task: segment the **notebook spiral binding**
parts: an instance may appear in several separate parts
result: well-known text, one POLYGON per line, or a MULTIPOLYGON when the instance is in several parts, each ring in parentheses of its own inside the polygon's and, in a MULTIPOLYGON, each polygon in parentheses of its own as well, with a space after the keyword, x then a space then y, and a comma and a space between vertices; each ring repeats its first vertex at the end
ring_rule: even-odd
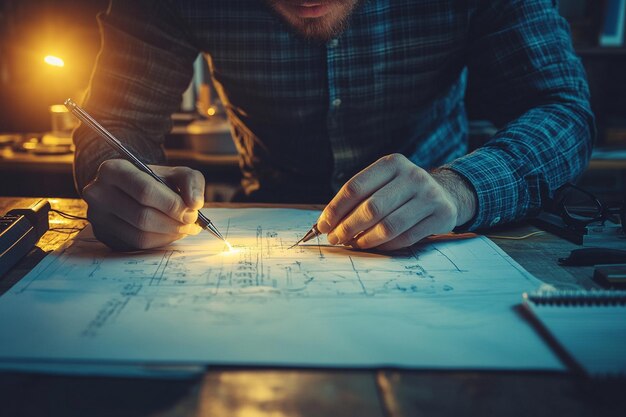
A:
POLYGON ((608 305, 626 305, 626 291, 617 291, 595 290, 588 291, 574 290, 561 290, 557 291, 549 291, 530 293, 524 293, 523 296, 524 301, 530 301, 538 305, 578 306, 599 305, 605 306, 608 305))

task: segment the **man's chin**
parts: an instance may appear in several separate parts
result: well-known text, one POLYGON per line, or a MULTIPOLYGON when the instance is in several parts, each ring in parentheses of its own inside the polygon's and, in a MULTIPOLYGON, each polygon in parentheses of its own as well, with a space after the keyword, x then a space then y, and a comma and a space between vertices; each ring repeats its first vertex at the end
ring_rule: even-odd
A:
POLYGON ((267 0, 271 8, 294 30, 299 34, 307 39, 323 42, 325 42, 337 36, 343 32, 347 25, 348 19, 358 0, 339 0, 335 2, 324 3, 319 7, 299 7, 283 0, 267 0))
POLYGON ((338 22, 334 26, 331 22, 327 22, 322 19, 307 19, 306 21, 300 22, 296 25, 288 22, 295 31, 305 38, 313 41, 326 42, 340 35, 345 30, 345 22, 338 22))

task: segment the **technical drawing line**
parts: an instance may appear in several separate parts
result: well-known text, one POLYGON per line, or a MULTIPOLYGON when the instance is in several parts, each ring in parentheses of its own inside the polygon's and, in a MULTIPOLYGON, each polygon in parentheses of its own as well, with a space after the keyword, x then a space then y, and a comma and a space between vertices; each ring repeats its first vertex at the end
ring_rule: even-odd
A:
POLYGON ((50 275, 54 272, 59 270, 67 261, 67 257, 63 256, 70 247, 71 247, 69 242, 66 242, 62 248, 58 249, 59 255, 52 258, 45 258, 40 262, 47 262, 43 268, 38 266, 39 270, 34 274, 29 274, 32 275, 31 279, 24 284, 16 293, 22 293, 28 290, 31 284, 38 280, 43 276, 50 275), (52 259, 49 262, 48 259, 52 259))
POLYGON ((166 251, 161 259, 161 261, 150 281, 149 285, 152 286, 156 285, 156 286, 160 285, 163 278, 165 272, 168 266, 170 259, 175 251, 166 251), (158 279, 157 277, 158 274, 158 279))
POLYGON ((229 217, 227 223, 226 231, 224 235, 225 242, 228 242, 229 233, 230 229, 230 224, 231 220, 229 217))
POLYGON ((348 256, 352 266, 352 268, 355 273, 359 283, 360 284, 364 294, 367 295, 368 295, 367 291, 361 279, 359 271, 356 269, 352 256, 348 256))
MULTIPOLYGON (((219 292, 220 287, 222 279, 223 274, 222 273, 223 270, 221 268, 219 272, 217 275, 217 281, 214 293, 214 295, 217 295, 219 292)), ((232 270, 230 273, 232 279, 232 270)))
POLYGON ((316 237, 317 239, 319 255, 319 258, 323 260, 324 259, 324 255, 321 249, 320 239, 320 235, 318 234, 316 237))
POLYGON ((440 250, 435 246, 434 245, 434 250, 436 251, 447 259, 454 267, 458 272, 463 272, 465 271, 461 270, 453 260, 443 252, 440 250))

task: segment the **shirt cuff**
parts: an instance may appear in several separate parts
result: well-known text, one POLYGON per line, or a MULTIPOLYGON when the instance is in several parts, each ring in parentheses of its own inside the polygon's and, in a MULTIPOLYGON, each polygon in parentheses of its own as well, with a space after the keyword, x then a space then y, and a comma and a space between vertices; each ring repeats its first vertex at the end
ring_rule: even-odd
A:
POLYGON ((118 152, 105 143, 93 141, 85 145, 76 148, 73 167, 75 189, 82 198, 82 192, 85 186, 89 184, 96 176, 101 163, 106 160, 120 157, 118 152))
POLYGON ((519 219, 527 210, 529 204, 523 180, 515 175, 512 168, 498 149, 483 148, 441 167, 455 172, 473 186, 477 200, 477 204, 475 217, 463 226, 459 227, 460 231, 466 231, 492 227, 519 219))

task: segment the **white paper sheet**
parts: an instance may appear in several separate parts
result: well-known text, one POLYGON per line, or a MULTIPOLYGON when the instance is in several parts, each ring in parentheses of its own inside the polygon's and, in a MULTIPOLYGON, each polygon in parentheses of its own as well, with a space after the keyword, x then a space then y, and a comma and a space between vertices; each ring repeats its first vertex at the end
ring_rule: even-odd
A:
POLYGON ((188 238, 161 250, 131 254, 114 254, 93 238, 89 230, 48 257, 0 299, 0 361, 67 360, 77 361, 193 363, 254 366, 341 367, 391 367, 564 370, 562 364, 513 308, 520 303, 521 292, 532 290, 541 284, 489 240, 482 238, 421 245, 392 255, 361 252, 312 242, 308 246, 289 249, 315 221, 320 212, 288 209, 210 209, 205 211, 234 247, 233 251, 207 233, 188 238))

